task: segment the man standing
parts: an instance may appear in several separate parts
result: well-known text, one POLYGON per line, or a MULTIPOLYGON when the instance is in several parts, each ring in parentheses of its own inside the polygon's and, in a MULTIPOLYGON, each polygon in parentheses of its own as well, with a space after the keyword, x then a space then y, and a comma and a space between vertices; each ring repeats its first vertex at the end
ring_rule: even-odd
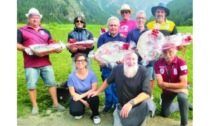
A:
POLYGON ((128 51, 125 55, 124 57, 123 64, 117 65, 119 66, 114 67, 109 77, 104 81, 99 89, 91 94, 92 97, 97 95, 105 89, 114 82, 116 83, 116 91, 119 102, 113 114, 114 118, 114 126, 137 126, 141 125, 145 122, 146 118, 149 114, 149 109, 150 111, 148 104, 149 102, 146 100, 150 100, 150 103, 155 104, 154 103, 150 97, 150 93, 149 76, 146 69, 142 66, 137 64, 138 58, 138 57, 136 53, 132 51, 128 51))
POLYGON ((176 51, 176 46, 172 43, 168 42, 162 46, 162 52, 163 58, 161 58, 157 61, 156 62, 154 68, 155 68, 155 72, 157 79, 158 85, 162 90, 161 99, 162 97, 161 112, 161 116, 166 117, 167 117, 172 113, 178 111, 180 111, 181 121, 181 126, 186 126, 188 122, 188 111, 189 105, 188 100, 187 79, 188 71, 186 63, 184 60, 176 56, 177 50, 176 51), (174 103, 173 101, 177 96, 177 102, 174 103))
MULTIPOLYGON (((176 26, 174 22, 167 19, 166 17, 169 16, 170 12, 170 10, 164 5, 166 4, 160 3, 158 4, 160 5, 152 7, 151 11, 153 15, 154 17, 155 15, 156 20, 152 21, 147 24, 147 28, 150 30, 151 29, 157 29, 166 36, 177 34, 178 30, 177 32, 176 26)), ((155 77, 152 81, 151 79, 151 86, 152 94, 154 89, 155 83, 155 77)), ((155 60, 152 65, 153 65, 154 68, 154 64, 155 60)), ((160 98, 160 103, 162 102, 160 98)))
MULTIPOLYGON (((133 41, 137 45, 139 38, 142 34, 148 30, 145 26, 146 20, 147 20, 145 11, 141 10, 143 11, 139 11, 136 13, 136 17, 137 27, 132 30, 128 33, 127 39, 127 43, 128 41, 129 43, 133 41)), ((146 65, 146 67, 148 71, 150 78, 151 92, 152 100, 153 98, 153 94, 154 82, 155 76, 153 67, 154 61, 150 61, 148 65, 146 65)), ((142 57, 139 56, 138 61, 139 64, 141 64, 142 57)))
MULTIPOLYGON (((100 35, 99 40, 98 38, 97 48, 98 48, 102 45, 108 42, 115 41, 120 41, 124 42, 127 40, 124 37, 120 36, 119 30, 120 22, 118 18, 113 16, 109 18, 107 22, 108 27, 108 31, 100 35)), ((106 113, 110 111, 112 107, 113 104, 115 109, 116 105, 118 102, 116 94, 116 86, 115 84, 111 84, 105 91, 105 106, 103 110, 104 113, 106 113)), ((106 67, 106 65, 98 61, 100 67, 101 75, 103 81, 110 75, 111 71, 111 66, 110 68, 108 64, 106 67)))
POLYGON ((135 13, 134 12, 130 7, 128 4, 124 4, 120 7, 122 8, 116 12, 121 15, 122 19, 120 22, 120 30, 119 28, 120 35, 126 38, 129 31, 130 31, 136 27, 136 23, 135 20, 131 20, 130 18, 131 14, 135 13))
MULTIPOLYGON (((39 112, 38 104, 36 100, 37 95, 36 88, 37 82, 40 76, 41 76, 46 86, 49 87, 49 92, 52 98, 53 102, 53 108, 59 111, 63 111, 66 109, 61 105, 59 104, 57 100, 56 87, 56 82, 55 80, 54 73, 51 62, 50 63, 49 55, 44 56, 39 53, 34 53, 29 47, 30 45, 37 44, 48 44, 53 40, 49 31, 40 26, 40 23, 42 16, 36 8, 31 8, 26 15, 28 19, 28 24, 22 27, 17 30, 17 50, 18 50, 23 52, 24 62, 24 67, 27 85, 27 87, 31 102, 33 107, 31 113, 33 115, 37 115, 39 112)), ((62 51, 62 49, 57 49, 56 52, 58 53, 62 51)))
POLYGON ((167 19, 166 17, 170 15, 170 10, 164 5, 166 4, 160 3, 158 4, 160 5, 152 7, 151 11, 153 15, 154 17, 155 15, 156 20, 152 21, 147 24, 147 28, 150 29, 157 29, 163 33, 165 37, 166 36, 177 34, 177 31, 176 26, 174 22, 167 19))

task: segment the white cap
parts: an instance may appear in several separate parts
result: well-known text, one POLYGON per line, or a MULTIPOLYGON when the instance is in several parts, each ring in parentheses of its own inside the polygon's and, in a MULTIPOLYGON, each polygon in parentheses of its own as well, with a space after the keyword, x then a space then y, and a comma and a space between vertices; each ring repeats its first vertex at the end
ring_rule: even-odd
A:
POLYGON ((42 16, 36 8, 31 8, 26 15, 27 19, 31 14, 35 15, 39 15, 41 19, 42 17, 42 16))
POLYGON ((118 12, 116 13, 121 14, 120 12, 123 10, 129 10, 132 15, 134 12, 130 7, 128 4, 124 4, 120 7, 122 8, 116 11, 118 12))

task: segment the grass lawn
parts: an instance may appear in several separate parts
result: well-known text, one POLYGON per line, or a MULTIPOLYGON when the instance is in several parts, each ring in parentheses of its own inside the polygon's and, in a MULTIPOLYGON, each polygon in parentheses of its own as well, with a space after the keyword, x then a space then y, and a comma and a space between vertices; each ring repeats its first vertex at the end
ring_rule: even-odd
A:
MULTIPOLYGON (((30 114, 32 105, 31 104, 29 96, 27 91, 26 84, 25 75, 23 65, 23 59, 22 52, 18 51, 17 52, 17 117, 24 116, 26 116, 30 114)), ((71 61, 70 54, 67 50, 63 50, 61 53, 57 54, 51 54, 50 56, 50 60, 51 60, 57 82, 62 82, 66 80, 71 70, 71 61)), ((37 100, 41 114, 45 115, 47 109, 49 109, 52 105, 52 101, 48 92, 48 90, 44 85, 44 84, 40 77, 40 80, 38 81, 37 90, 37 100)), ((66 25, 52 24, 43 24, 42 26, 46 28, 50 31, 53 38, 57 41, 61 41, 65 43, 67 42, 67 36, 69 32, 73 29, 73 25, 71 24, 66 25)), ((193 101, 193 58, 193 46, 192 44, 188 46, 185 55, 183 52, 179 52, 178 55, 186 60, 188 66, 189 72, 188 79, 190 83, 191 88, 190 89, 189 96, 189 100, 191 104, 193 101)), ((154 100, 157 106, 156 115, 159 115, 160 110, 159 99, 161 92, 160 88, 156 85, 155 84, 154 95, 154 100)), ((87 29, 91 31, 96 39, 97 38, 98 38, 100 34, 100 28, 103 27, 107 27, 104 25, 87 25, 87 29)), ((98 87, 100 86, 102 82, 99 67, 96 61, 92 60, 92 70, 96 73, 98 80, 98 87)), ((192 27, 178 27, 178 31, 182 33, 191 33, 192 35, 192 27)), ((170 118, 176 119, 180 119, 180 116, 178 112, 171 115, 170 118)), ((104 94, 100 95, 100 106, 102 107, 104 104, 104 94)), ((189 110, 189 119, 192 120, 193 118, 193 112, 189 110)), ((67 107, 68 109, 68 102, 63 102, 65 103, 60 103, 67 107)), ((25 24, 18 24, 17 27, 24 25, 25 24)), ((96 50, 96 42, 95 45, 95 49, 93 50, 96 50)))

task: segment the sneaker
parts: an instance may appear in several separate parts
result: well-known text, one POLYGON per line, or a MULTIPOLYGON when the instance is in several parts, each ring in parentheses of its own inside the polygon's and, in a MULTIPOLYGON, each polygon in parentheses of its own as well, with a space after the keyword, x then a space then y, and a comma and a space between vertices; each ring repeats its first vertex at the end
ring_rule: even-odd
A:
POLYGON ((66 110, 64 109, 66 108, 61 105, 59 103, 57 107, 56 108, 53 104, 53 109, 56 109, 57 111, 61 111, 59 112, 66 110))
POLYGON ((99 124, 101 121, 100 117, 98 116, 94 116, 93 119, 94 124, 99 124))
POLYGON ((31 113, 33 115, 35 115, 39 114, 39 108, 37 107, 33 107, 31 113))
POLYGON ((82 114, 81 116, 74 116, 74 118, 78 120, 82 118, 82 114))
POLYGON ((162 103, 162 98, 160 97, 159 102, 160 106, 162 103))
POLYGON ((106 113, 110 112, 111 108, 107 108, 105 107, 102 112, 102 113, 106 113))

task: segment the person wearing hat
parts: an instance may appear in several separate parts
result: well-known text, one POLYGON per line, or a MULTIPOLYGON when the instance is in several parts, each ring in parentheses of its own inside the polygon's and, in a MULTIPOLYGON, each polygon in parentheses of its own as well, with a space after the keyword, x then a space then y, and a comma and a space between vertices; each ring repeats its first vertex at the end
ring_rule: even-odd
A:
POLYGON ((185 61, 177 56, 176 57, 177 49, 176 51, 177 48, 175 44, 168 42, 162 46, 162 58, 156 61, 154 67, 158 85, 162 90, 161 96, 162 100, 161 109, 160 115, 164 117, 167 117, 171 114, 177 111, 180 111, 181 121, 181 126, 186 126, 188 123, 188 110, 189 106, 188 99, 188 87, 187 80, 188 70, 187 66, 186 61, 185 61), (178 102, 173 102, 173 101, 176 97, 178 102))
MULTIPOLYGON (((156 20, 150 22, 146 25, 149 30, 153 29, 157 29, 165 35, 163 36, 167 36, 177 34, 178 32, 176 28, 176 26, 174 22, 167 19, 166 17, 170 15, 170 11, 166 6, 165 4, 161 3, 158 4, 158 5, 151 8, 151 13, 152 11, 153 16, 155 16, 156 20)), ((152 92, 154 92, 153 89, 154 91, 155 81, 155 77, 154 80, 151 81, 151 88, 152 92)), ((153 63, 153 67, 154 65, 155 60, 153 63)), ((160 105, 161 103, 161 98, 160 100, 160 105)))
POLYGON ((130 7, 128 4, 123 4, 119 10, 118 9, 117 13, 120 14, 122 19, 121 18, 120 25, 120 30, 119 28, 120 35, 126 38, 129 31, 130 31, 136 27, 136 25, 137 25, 135 20, 130 19, 131 14, 135 13, 134 12, 130 7))
POLYGON ((174 22, 167 19, 166 17, 170 15, 170 11, 166 6, 165 4, 161 3, 159 3, 159 5, 152 7, 151 11, 153 15, 154 17, 155 15, 156 20, 152 21, 147 24, 147 28, 150 29, 157 29, 161 31, 165 36, 177 34, 177 30, 176 26, 174 22))
MULTIPOLYGON (((56 83, 54 74, 51 61, 50 62, 49 55, 44 56, 39 53, 34 53, 29 47, 30 45, 37 44, 47 44, 51 43, 53 39, 52 38, 50 33, 47 29, 43 28, 40 24, 42 17, 42 16, 36 8, 31 8, 26 15, 28 19, 28 24, 17 29, 17 50, 23 52, 24 62, 24 67, 27 85, 27 87, 32 105, 32 109, 31 114, 36 116, 39 112, 38 104, 36 100, 37 96, 36 86, 40 76, 43 80, 45 84, 49 89, 49 92, 51 96, 53 101, 53 105, 52 107, 58 111, 64 111, 65 109, 63 106, 58 103, 56 91, 56 83)), ((57 49, 56 52, 59 53, 63 50, 61 49, 57 49)))

